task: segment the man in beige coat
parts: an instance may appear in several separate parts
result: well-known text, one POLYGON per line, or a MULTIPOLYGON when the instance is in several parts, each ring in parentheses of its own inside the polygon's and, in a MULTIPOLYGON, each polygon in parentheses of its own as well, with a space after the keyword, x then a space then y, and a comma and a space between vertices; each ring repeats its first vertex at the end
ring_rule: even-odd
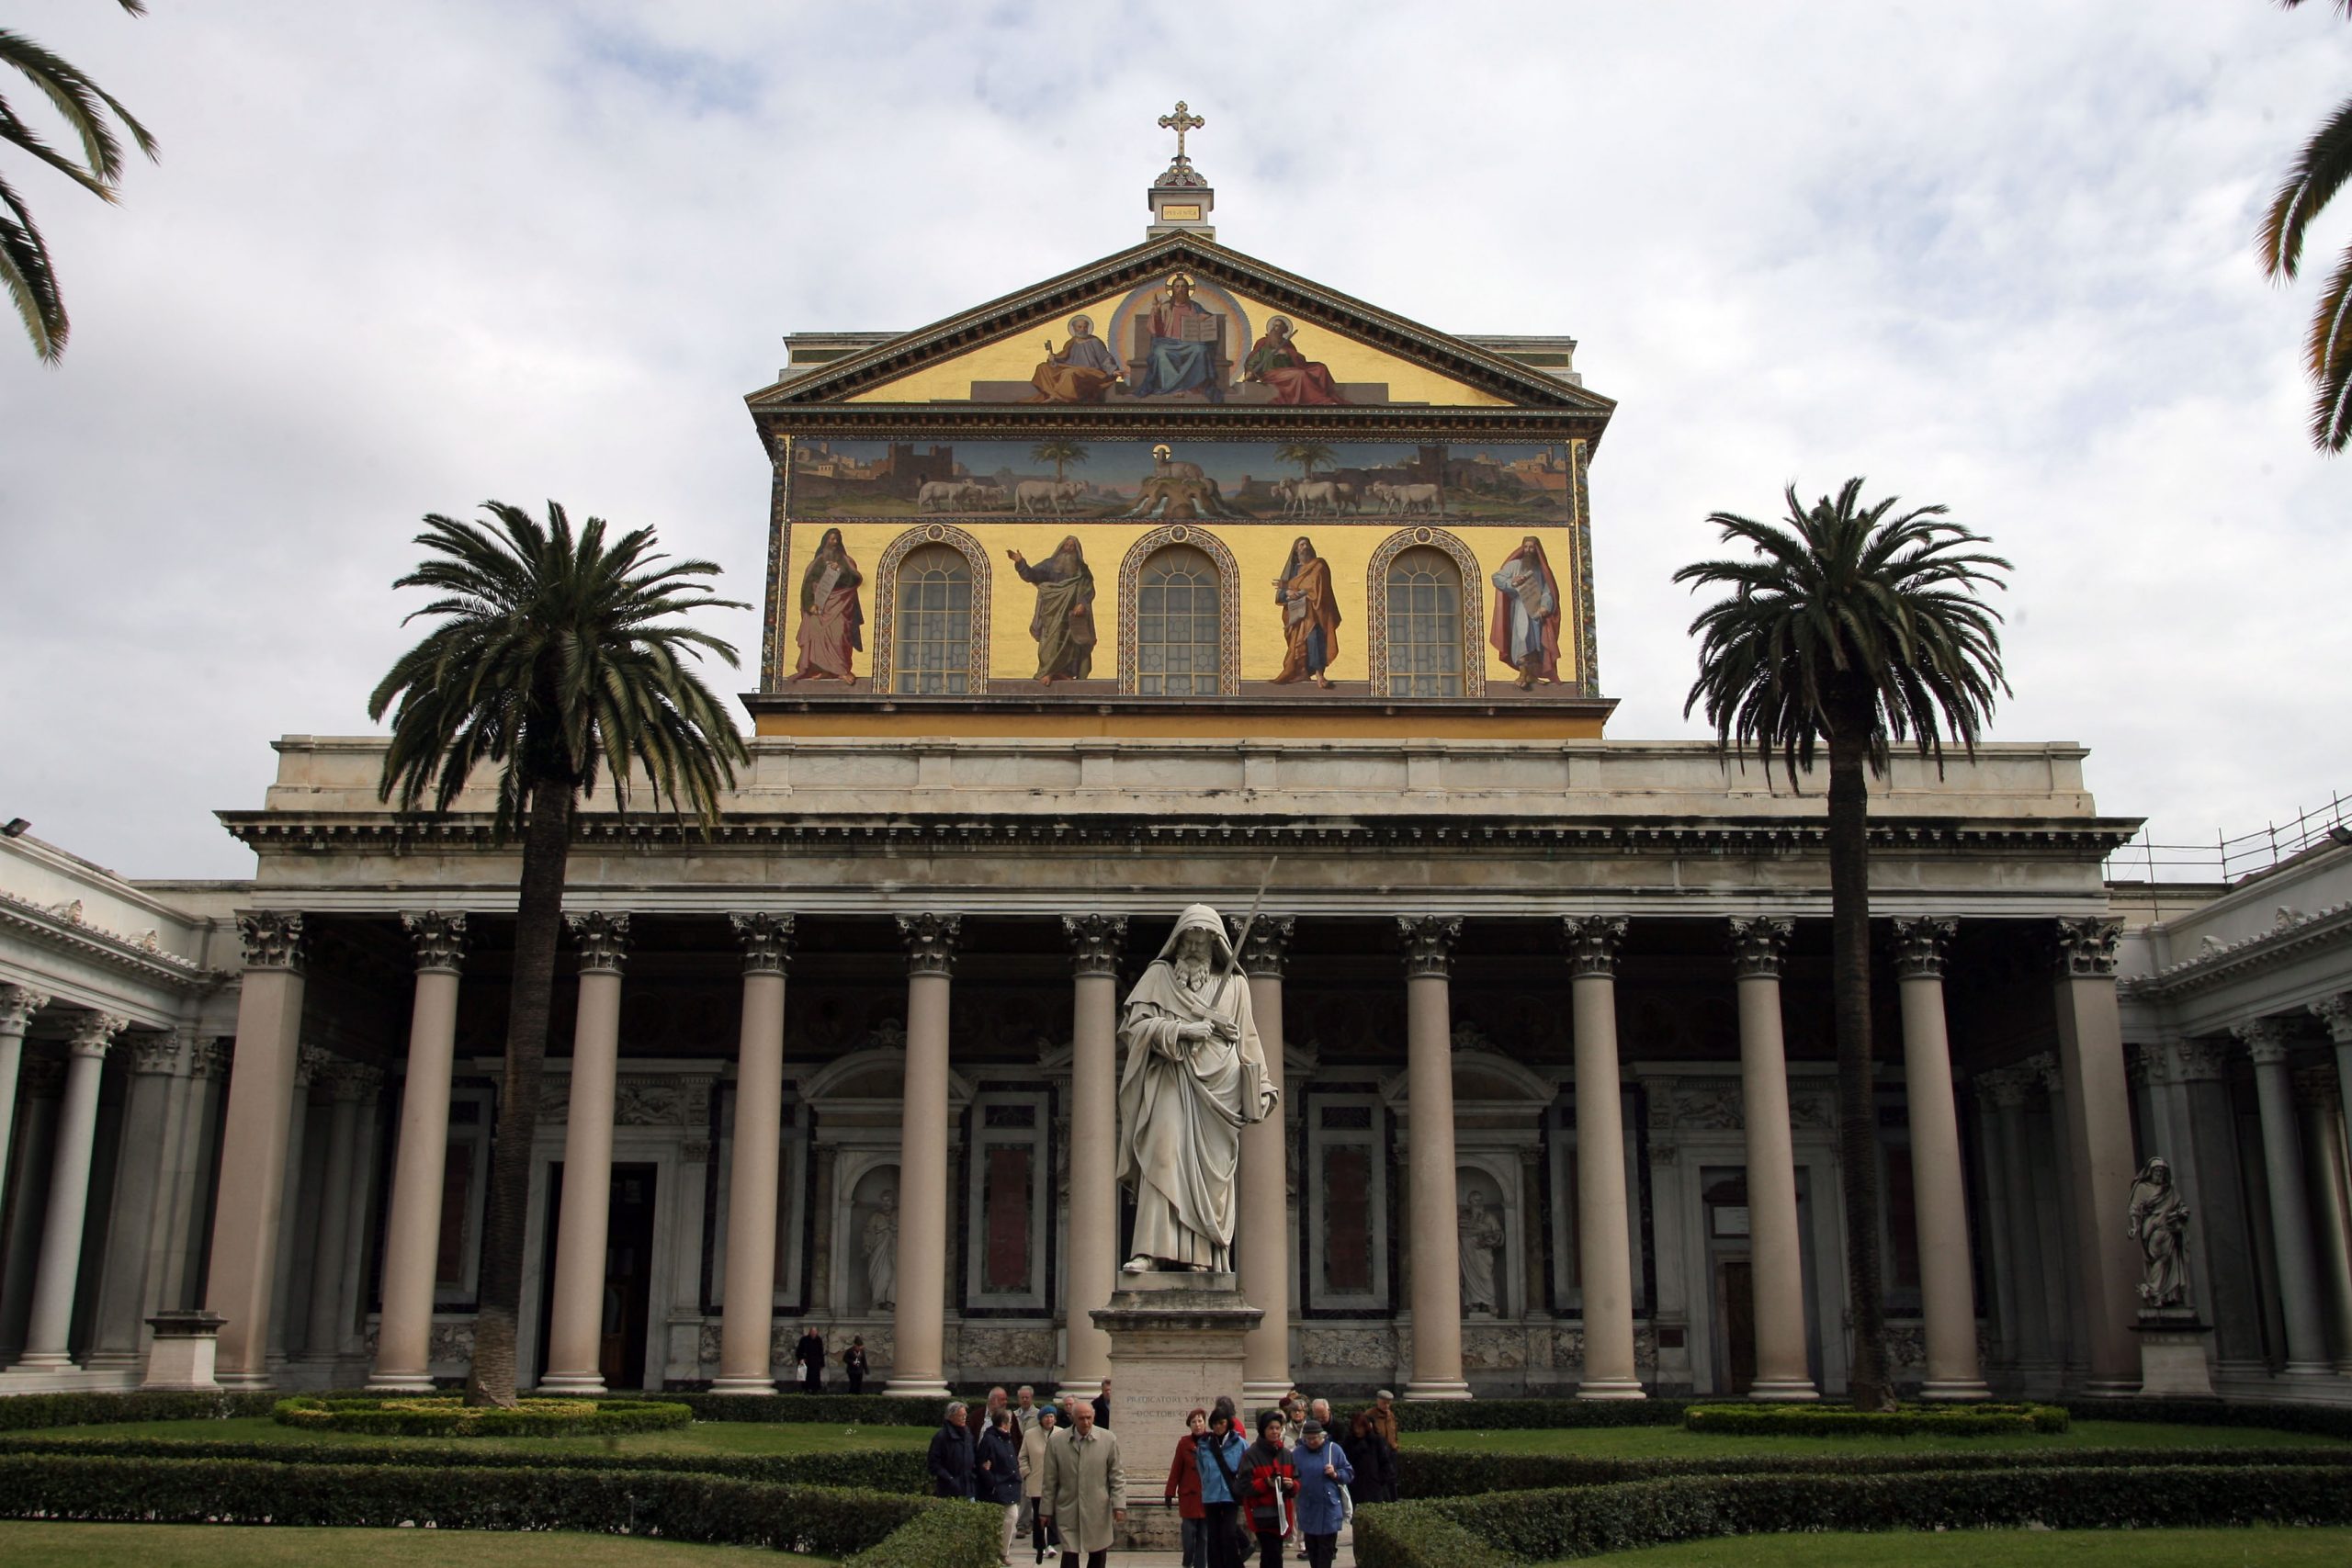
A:
POLYGON ((1105 1568, 1108 1551, 1114 1543, 1116 1525, 1126 1517, 1125 1479, 1118 1442, 1108 1427, 1096 1426, 1091 1406, 1080 1401, 1073 1406, 1074 1425, 1068 1433, 1057 1432, 1047 1443, 1043 1493, 1039 1501, 1059 1532, 1066 1564, 1072 1568, 1105 1568))

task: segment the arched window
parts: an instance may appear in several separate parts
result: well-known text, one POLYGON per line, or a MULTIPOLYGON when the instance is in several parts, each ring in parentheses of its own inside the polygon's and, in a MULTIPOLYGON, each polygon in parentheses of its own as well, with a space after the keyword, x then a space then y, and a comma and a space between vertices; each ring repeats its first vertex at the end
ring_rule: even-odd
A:
POLYGON ((1219 691, 1220 595, 1217 568, 1205 552, 1191 547, 1172 545, 1153 554, 1143 565, 1137 587, 1136 613, 1137 692, 1147 695, 1214 695, 1219 691))
POLYGON ((1396 696, 1458 696, 1464 691, 1463 584, 1460 571, 1443 551, 1419 545, 1397 555, 1387 573, 1387 693, 1396 696))
POLYGON ((906 694, 965 694, 970 692, 972 582, 968 563, 961 551, 945 545, 927 545, 910 553, 899 566, 896 581, 896 643, 891 691, 906 694))

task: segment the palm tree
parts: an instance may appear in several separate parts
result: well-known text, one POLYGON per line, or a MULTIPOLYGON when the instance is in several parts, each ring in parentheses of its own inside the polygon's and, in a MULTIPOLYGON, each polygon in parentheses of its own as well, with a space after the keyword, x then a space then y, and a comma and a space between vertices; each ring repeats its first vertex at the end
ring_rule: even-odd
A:
POLYGON ((428 588, 444 595, 410 615, 441 619, 396 662, 368 700, 371 720, 396 704, 379 797, 399 794, 401 810, 447 811, 480 767, 497 769, 494 837, 523 836, 522 863, 503 1082, 494 1145, 469 1403, 514 1403, 516 1325, 528 1180, 572 822, 581 799, 608 773, 615 809, 626 815, 633 786, 709 826, 747 749, 717 696, 680 658, 706 650, 735 665, 733 646, 670 618, 696 609, 748 607, 710 596, 701 580, 720 570, 703 559, 665 563, 648 527, 607 540, 605 522, 590 517, 575 535, 562 508, 550 501, 545 526, 521 507, 485 502, 495 528, 431 513, 414 542, 433 554, 394 586, 428 588))
MULTIPOLYGON (((2265 275, 2275 281, 2287 282, 2297 277, 2308 226, 2352 175, 2352 98, 2341 103, 2305 143, 2286 181, 2273 199, 2259 231, 2257 247, 2265 275)), ((2324 452, 2340 452, 2352 438, 2352 249, 2346 250, 2327 281, 2307 333, 2304 360, 2317 389, 2309 426, 2312 441, 2324 452)), ((2330 0, 2348 18, 2352 18, 2352 0, 2330 0)), ((2300 6, 2303 0, 2280 0, 2287 7, 2300 6)))
POLYGON ((1689 628, 1701 636, 1700 670, 1684 711, 1702 705, 1725 750, 1758 754, 1769 777, 1776 753, 1793 788, 1825 740, 1829 753, 1827 826, 1832 905, 1834 1017, 1839 1074, 1839 1144, 1855 1360, 1849 1387, 1858 1408, 1891 1408, 1879 1258, 1876 1127, 1870 1010, 1867 773, 1884 775, 1892 741, 1908 740, 1940 765, 1946 731, 1970 752, 2007 683, 2001 670, 1996 612, 1977 596, 1982 586, 2002 587, 2007 561, 1971 547, 1988 541, 1945 517, 1940 504, 1894 515, 1895 497, 1861 506, 1860 477, 1807 510, 1788 488, 1786 527, 1717 511, 1707 521, 1751 549, 1750 558, 1702 561, 1678 570, 1674 581, 1728 588, 1731 593, 1704 609, 1689 628))
POLYGON ((1032 447, 1032 460, 1054 463, 1057 483, 1061 482, 1065 476, 1065 464, 1085 464, 1089 459, 1089 451, 1083 445, 1068 438, 1055 438, 1039 443, 1032 447))
POLYGON ((1311 479, 1317 465, 1335 468, 1339 463, 1334 449, 1327 444, 1315 442, 1295 442, 1280 446, 1275 455, 1278 460, 1300 464, 1305 479, 1311 479))
MULTIPOLYGON (((0 28, 0 61, 28 77, 62 118, 82 147, 80 161, 56 151, 0 96, 0 141, 60 171, 107 202, 116 201, 122 170, 122 150, 107 120, 110 114, 151 161, 157 156, 157 143, 144 127, 121 105, 77 68, 18 33, 0 28)), ((53 363, 60 359, 71 331, 45 242, 24 202, 5 179, 0 179, 0 272, 40 359, 53 363)), ((144 0, 117 0, 128 14, 143 15, 144 0)))

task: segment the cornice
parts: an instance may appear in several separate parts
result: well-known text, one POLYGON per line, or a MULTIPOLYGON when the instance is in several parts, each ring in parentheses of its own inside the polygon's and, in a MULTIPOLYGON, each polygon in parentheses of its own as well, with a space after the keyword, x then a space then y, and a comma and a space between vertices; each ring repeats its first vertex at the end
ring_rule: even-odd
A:
MULTIPOLYGON (((996 816, 976 813, 839 815, 820 812, 733 813, 709 830, 660 816, 585 815, 578 818, 573 842, 583 847, 692 845, 698 852, 784 846, 843 849, 919 846, 930 852, 1013 847, 1082 850, 1110 846, 1176 849, 1248 845, 1296 849, 1385 847, 1500 852, 1532 849, 1598 855, 1677 857, 1700 853, 1792 856, 1826 853, 1827 826, 1819 820, 1718 819, 1510 820, 1485 803, 1449 824, 1426 810, 1380 817, 1289 818, 1280 815, 1183 820, 1150 812, 1059 812, 996 816)), ((512 840, 498 841, 488 813, 431 818, 268 811, 217 813, 231 833, 256 851, 518 852, 512 840)), ((2031 852, 2071 861, 2100 860, 2132 838, 2132 824, 2104 819, 1967 821, 1879 818, 1869 824, 1871 847, 1914 855, 2031 852)))
POLYGON ((0 931, 12 931, 88 961, 184 991, 204 992, 220 985, 229 977, 154 945, 153 933, 138 940, 84 922, 74 904, 54 909, 0 890, 0 931))
MULTIPOLYGON (((1153 240, 1013 292, 747 396, 754 413, 839 400, 906 373, 918 366, 1018 331, 1035 319, 1060 313, 1114 288, 1134 286, 1171 266, 1189 266, 1221 281, 1243 285, 1278 307, 1316 315, 1371 345, 1439 366, 1456 378, 1495 394, 1531 401, 1535 408, 1574 411, 1606 422, 1614 400, 1544 375, 1472 344, 1318 285, 1238 252, 1184 234, 1153 240)), ((1169 407, 1142 404, 1142 411, 1165 422, 1169 407)), ((1198 423, 1184 408, 1186 425, 1198 423)))
POLYGON ((2313 950, 2352 939, 2352 900, 2329 906, 2306 916, 2285 910, 2274 927, 2233 942, 2219 944, 2196 957, 2165 966, 2151 975, 2131 977, 2119 982, 2119 995, 2135 1000, 2167 1001, 2196 995, 2299 959, 2313 950))

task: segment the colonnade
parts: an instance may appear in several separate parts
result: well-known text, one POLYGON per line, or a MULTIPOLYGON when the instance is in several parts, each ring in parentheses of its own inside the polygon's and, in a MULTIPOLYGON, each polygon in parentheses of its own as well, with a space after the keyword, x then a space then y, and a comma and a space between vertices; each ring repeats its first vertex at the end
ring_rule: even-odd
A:
MULTIPOLYGON (((224 1318, 219 1363, 225 1384, 267 1383, 286 1297, 280 1258, 302 1086, 300 915, 244 916, 248 946, 227 1124, 208 1304, 224 1318)), ((1615 984, 1627 917, 1581 914, 1562 919, 1571 997, 1584 1398, 1639 1398, 1615 984)), ((2094 1378, 2120 1382, 2136 1371, 2122 1254, 2103 1243, 2132 1175, 2132 1152, 2111 976, 2112 930, 2090 920, 2060 945, 2057 1155, 2077 1209, 2066 1229, 2089 1244, 2036 1256, 2072 1258, 2077 1299, 2127 1303, 2086 1323, 2086 1363, 2094 1378)), ((414 1003, 383 1252, 381 1310, 371 1386, 430 1387, 434 1292, 466 917, 422 910, 401 917, 415 948, 414 1003)), ((949 1000, 964 920, 953 911, 897 916, 907 954, 906 1051, 891 1393, 944 1393, 949 1220, 949 1000)), ((1966 1191, 1941 988, 1951 919, 1894 922, 1930 1397, 1982 1397, 1966 1191)), ((1813 1399, 1779 987, 1791 921, 1758 915, 1727 922, 1738 1009, 1759 1398, 1813 1399)), ((545 1385, 582 1393, 603 1388, 597 1355, 628 915, 597 911, 570 916, 579 987, 545 1385)), ((1066 917, 1074 999, 1064 1378, 1080 1383, 1108 1372, 1107 1347, 1088 1313, 1109 1299, 1119 1260, 1114 1183, 1117 970, 1127 931, 1124 916, 1066 917)), ((1464 922, 1445 914, 1400 917, 1407 1066, 1408 1224, 1416 1261, 1458 1255, 1457 1174, 1453 1154, 1452 962, 1464 922)), ((733 1141, 718 1387, 771 1391, 777 1192, 776 1140, 745 1135, 733 1141)), ((1247 1393, 1266 1393, 1290 1382, 1286 1148, 1279 1118, 1248 1130, 1241 1154, 1237 1262, 1243 1292, 1267 1316, 1246 1348, 1247 1393)), ((745 1129, 777 1123, 785 1075, 784 1022, 793 917, 757 911, 729 917, 743 954, 736 1115, 745 1129)), ((1417 1261, 1408 1282, 1411 1398, 1466 1398, 1461 1302, 1453 1268, 1417 1261)), ((1295 920, 1261 918, 1239 956, 1273 1073, 1281 1074, 1283 966, 1295 920)), ((324 1128, 328 1186, 351 1183, 360 1089, 337 1082, 324 1128)), ((62 1357, 62 1315, 73 1300, 68 1244, 44 1243, 41 1353, 62 1357)), ((341 1256, 355 1234, 356 1211, 328 1203, 312 1223, 320 1257, 341 1256)), ((351 1306, 348 1293, 312 1292, 305 1340, 314 1355, 351 1306)), ((2028 1134, 1995 1106, 2001 1181, 2028 1134)), ((2012 1201, 2000 1211, 2007 1251, 2038 1206, 2012 1201)), ((52 1213, 44 1234, 78 1238, 80 1215, 52 1213)), ((68 1104, 74 1116, 95 1094, 95 1064, 68 1104)), ((107 1032, 96 1025, 75 1059, 96 1062, 107 1032)), ((53 1209, 86 1181, 53 1184, 53 1209)))

